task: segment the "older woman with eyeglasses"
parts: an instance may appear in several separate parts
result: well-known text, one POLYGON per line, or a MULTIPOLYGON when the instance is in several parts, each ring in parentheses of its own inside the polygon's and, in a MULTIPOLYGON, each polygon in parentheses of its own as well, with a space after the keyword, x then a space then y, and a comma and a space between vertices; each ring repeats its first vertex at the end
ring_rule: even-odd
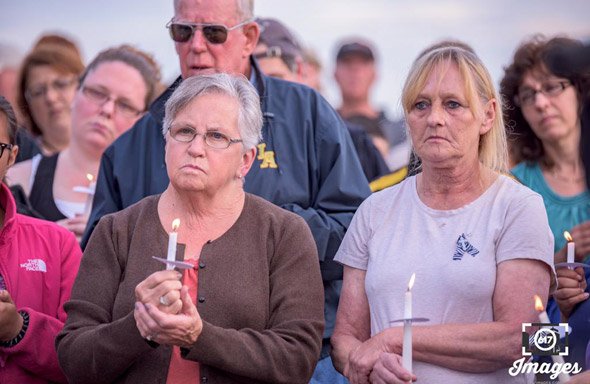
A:
POLYGON ((97 175, 102 154, 111 143, 136 122, 156 95, 160 74, 158 66, 148 54, 130 46, 123 45, 103 51, 90 63, 81 77, 80 85, 74 94, 71 113, 72 127, 71 144, 60 153, 50 156, 37 155, 31 160, 19 163, 9 171, 8 180, 11 185, 21 185, 29 199, 32 207, 42 218, 60 223, 80 237, 85 228, 92 197, 92 181, 97 175))
POLYGON ((219 383, 308 383, 320 353, 323 327, 323 291, 315 243, 308 227, 302 218, 244 191, 244 178, 252 166, 261 135, 262 115, 258 93, 246 78, 223 74, 185 78, 166 103, 163 131, 166 140, 165 161, 170 183, 162 194, 149 197, 122 211, 103 217, 90 238, 70 302, 65 306, 69 319, 57 342, 58 355, 66 375, 71 382, 180 383, 214 382, 219 383), (189 266, 182 274, 167 268, 151 256, 165 257, 172 225, 179 218, 177 259, 189 266))
MULTIPOLYGON (((525 185, 537 192, 543 197, 551 229, 555 239, 555 263, 566 261, 566 241, 563 231, 569 231, 575 242, 575 261, 588 263, 590 251, 590 196, 586 183, 584 166, 580 154, 581 131, 590 127, 583 127, 581 121, 583 102, 590 88, 590 73, 554 73, 550 66, 550 52, 556 49, 582 47, 581 42, 563 37, 548 38, 537 36, 519 45, 514 55, 513 61, 506 69, 501 85, 501 91, 507 102, 504 109, 513 158, 521 162, 512 169, 513 175, 525 185)), ((583 269, 572 270, 558 268, 559 288, 554 296, 559 302, 550 299, 547 310, 553 323, 568 320, 575 306, 589 297, 585 290, 583 269)), ((584 361, 585 343, 579 347, 571 348, 575 355, 573 360, 584 361)), ((582 340, 579 328, 577 338, 569 338, 575 343, 582 340)), ((587 324, 587 317, 582 321, 587 324)))

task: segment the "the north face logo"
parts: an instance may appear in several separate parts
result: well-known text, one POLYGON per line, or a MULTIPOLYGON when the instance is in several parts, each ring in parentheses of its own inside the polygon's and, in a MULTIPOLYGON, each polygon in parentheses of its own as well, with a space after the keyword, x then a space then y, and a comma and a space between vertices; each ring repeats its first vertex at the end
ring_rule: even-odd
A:
POLYGON ((29 260, 25 263, 20 264, 20 267, 25 269, 28 271, 32 271, 47 272, 46 262, 45 264, 44 260, 38 259, 27 259, 29 260))
POLYGON ((462 260, 464 254, 467 253, 474 257, 480 252, 472 245, 470 243, 467 239, 464 233, 457 239, 456 246, 456 250, 453 256, 453 260, 462 260))

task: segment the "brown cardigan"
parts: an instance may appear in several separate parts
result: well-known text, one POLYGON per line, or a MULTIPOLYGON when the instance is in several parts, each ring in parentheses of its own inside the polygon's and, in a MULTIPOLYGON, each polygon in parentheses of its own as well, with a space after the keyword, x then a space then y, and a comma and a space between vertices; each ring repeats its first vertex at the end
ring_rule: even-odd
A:
MULTIPOLYGON (((323 327, 323 290, 316 247, 310 231, 303 219, 255 196, 247 194, 243 211, 236 222, 224 235, 204 245, 200 257, 198 287, 198 299, 193 297, 204 323, 203 330, 196 343, 184 353, 186 359, 201 362, 201 383, 308 383, 320 355, 323 327)), ((159 196, 151 196, 120 212, 104 217, 95 230, 85 251, 70 300, 65 306, 68 316, 66 324, 56 341, 60 364, 71 383, 165 383, 171 354, 170 346, 150 347, 137 330, 133 314, 135 286, 152 273, 163 269, 163 265, 152 259, 153 255, 165 257, 168 236, 160 222, 157 211, 159 196)), ((179 244, 179 253, 183 253, 184 247, 179 244)))

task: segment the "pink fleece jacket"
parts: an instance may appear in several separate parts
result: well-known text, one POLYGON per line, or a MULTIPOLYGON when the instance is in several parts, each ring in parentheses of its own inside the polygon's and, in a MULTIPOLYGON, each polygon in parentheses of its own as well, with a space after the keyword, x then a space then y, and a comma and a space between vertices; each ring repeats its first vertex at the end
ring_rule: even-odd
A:
POLYGON ((76 276, 81 258, 81 250, 73 234, 54 223, 40 220, 17 214, 14 200, 9 190, 4 184, 0 182, 0 204, 5 211, 4 225, 0 230, 0 274, 4 278, 7 289, 16 305, 17 309, 26 311, 30 317, 29 326, 24 337, 17 345, 10 348, 0 347, 0 383, 28 383, 67 382, 58 364, 55 346, 55 336, 63 327, 66 317, 63 305, 68 299, 76 276))

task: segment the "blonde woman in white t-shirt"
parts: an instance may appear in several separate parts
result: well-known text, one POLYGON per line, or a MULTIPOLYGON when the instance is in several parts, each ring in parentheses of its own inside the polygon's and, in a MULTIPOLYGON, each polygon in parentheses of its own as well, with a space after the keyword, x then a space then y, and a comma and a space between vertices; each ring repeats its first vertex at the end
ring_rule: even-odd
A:
POLYGON ((413 379, 428 383, 527 383, 531 375, 510 375, 508 370, 516 360, 522 358, 522 323, 539 321, 532 296, 548 297, 552 279, 553 241, 541 197, 503 175, 507 168, 507 150, 500 102, 489 73, 470 47, 462 43, 446 41, 431 46, 416 59, 404 86, 402 101, 415 154, 421 161, 421 173, 370 197, 359 208, 335 258, 344 265, 344 283, 332 343, 335 366, 354 383, 406 383, 413 379), (413 316, 430 318, 428 323, 413 325, 413 368, 412 373, 402 367, 403 327, 391 321, 404 318, 404 295, 413 272, 417 275, 413 289, 413 316))

